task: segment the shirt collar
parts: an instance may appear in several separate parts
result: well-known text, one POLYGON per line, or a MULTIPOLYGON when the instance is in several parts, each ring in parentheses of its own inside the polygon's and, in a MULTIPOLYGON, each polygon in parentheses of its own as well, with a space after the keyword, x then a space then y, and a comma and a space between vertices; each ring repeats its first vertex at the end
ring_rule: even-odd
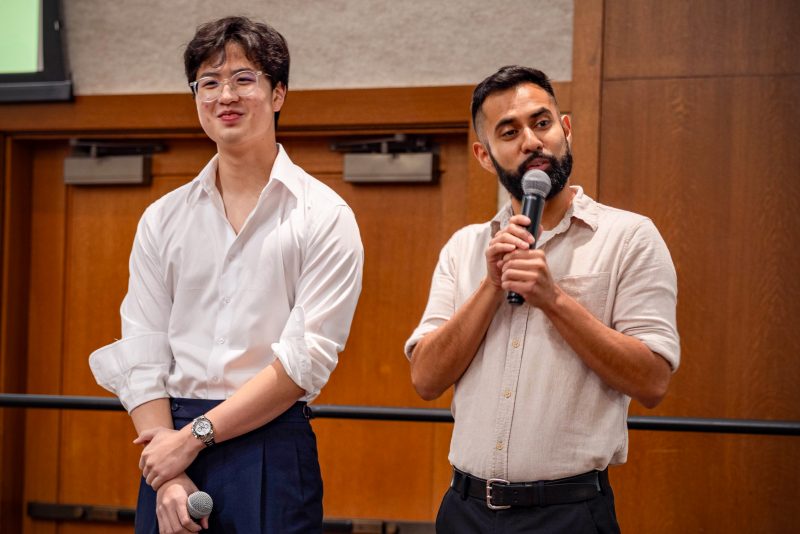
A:
MULTIPOLYGON (((295 197, 301 198, 302 186, 298 173, 297 168, 291 160, 281 144, 277 144, 278 152, 270 173, 270 178, 265 187, 265 191, 272 181, 281 182, 295 197)), ((211 196, 217 195, 216 180, 219 154, 215 154, 191 183, 187 202, 194 203, 199 199, 202 193, 211 196)))
MULTIPOLYGON (((599 216, 597 204, 592 198, 585 194, 581 186, 570 186, 575 192, 573 199, 561 220, 554 228, 546 233, 548 238, 552 236, 565 232, 570 226, 572 219, 574 218, 583 222, 590 227, 593 231, 597 231, 599 216)), ((490 222, 491 228, 491 235, 493 236, 501 229, 507 226, 509 220, 513 214, 512 204, 509 200, 493 218, 490 222)))

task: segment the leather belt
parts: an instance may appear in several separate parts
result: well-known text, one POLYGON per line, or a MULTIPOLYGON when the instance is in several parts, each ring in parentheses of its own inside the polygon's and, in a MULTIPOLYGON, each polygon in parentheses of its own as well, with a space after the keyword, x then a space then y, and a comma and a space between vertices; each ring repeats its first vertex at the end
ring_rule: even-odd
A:
POLYGON ((459 470, 455 469, 450 487, 463 496, 467 495, 486 502, 487 507, 493 510, 501 510, 516 506, 526 507, 573 503, 588 500, 597 496, 601 490, 599 474, 602 472, 594 471, 571 477, 549 481, 523 482, 511 483, 505 480, 496 478, 487 480, 475 477, 459 470))

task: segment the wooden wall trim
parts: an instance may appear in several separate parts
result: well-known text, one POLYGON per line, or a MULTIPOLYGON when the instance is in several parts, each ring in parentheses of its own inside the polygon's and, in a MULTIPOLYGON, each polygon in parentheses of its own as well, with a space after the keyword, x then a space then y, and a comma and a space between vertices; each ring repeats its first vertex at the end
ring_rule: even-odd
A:
MULTIPOLYGON (((280 118, 279 133, 340 130, 409 129, 454 129, 466 131, 470 123, 469 108, 473 86, 460 86, 290 91, 280 118)), ((21 134, 131 132, 200 132, 193 101, 187 94, 152 94, 148 95, 96 95, 76 97, 74 102, 64 103, 0 104, 0 133, 21 134)), ((571 110, 571 82, 554 83, 562 109, 571 110)))
POLYGON ((572 101, 573 150, 575 161, 573 173, 576 182, 583 186, 587 194, 598 200, 601 93, 603 52, 604 0, 574 0, 573 36, 572 101))

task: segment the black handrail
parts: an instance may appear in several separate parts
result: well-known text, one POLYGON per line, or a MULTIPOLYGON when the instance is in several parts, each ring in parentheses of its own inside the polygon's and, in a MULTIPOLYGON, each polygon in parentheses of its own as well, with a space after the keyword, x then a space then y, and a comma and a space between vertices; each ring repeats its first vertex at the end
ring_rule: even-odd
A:
MULTIPOLYGON (((674 417, 654 416, 628 416, 628 429, 635 430, 694 432, 791 436, 800 435, 800 421, 734 419, 674 417)), ((309 405, 312 418, 356 419, 368 420, 453 423, 453 417, 448 409, 439 409, 365 406, 331 405, 316 405, 309 405)), ((0 394, 0 407, 120 411, 124 410, 118 399, 110 397, 74 396, 25 394, 7 394, 0 394)))

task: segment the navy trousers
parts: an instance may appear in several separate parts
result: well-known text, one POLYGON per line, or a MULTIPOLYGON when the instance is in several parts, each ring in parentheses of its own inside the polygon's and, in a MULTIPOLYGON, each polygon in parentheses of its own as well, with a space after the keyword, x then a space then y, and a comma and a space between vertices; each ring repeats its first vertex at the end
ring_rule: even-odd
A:
POLYGON ((487 507, 485 500, 459 494, 452 487, 445 493, 436 520, 436 534, 513 534, 517 533, 552 534, 619 534, 620 530, 617 521, 614 506, 614 496, 608 480, 607 471, 602 471, 599 475, 601 490, 596 497, 582 502, 556 505, 527 507, 515 507, 504 510, 492 510, 487 507))
MULTIPOLYGON (((305 403, 298 402, 284 413, 266 425, 236 438, 222 442, 201 451, 186 473, 199 489, 209 494, 213 500, 213 510, 209 518, 209 530, 203 532, 261 534, 321 533, 323 520, 322 505, 322 483, 317 454, 316 439, 305 413, 305 403)), ((137 507, 135 529, 136 534, 157 534, 156 494, 143 478, 140 485, 137 507)), ((171 403, 174 427, 179 429, 221 402, 195 399, 172 399, 171 403)))

